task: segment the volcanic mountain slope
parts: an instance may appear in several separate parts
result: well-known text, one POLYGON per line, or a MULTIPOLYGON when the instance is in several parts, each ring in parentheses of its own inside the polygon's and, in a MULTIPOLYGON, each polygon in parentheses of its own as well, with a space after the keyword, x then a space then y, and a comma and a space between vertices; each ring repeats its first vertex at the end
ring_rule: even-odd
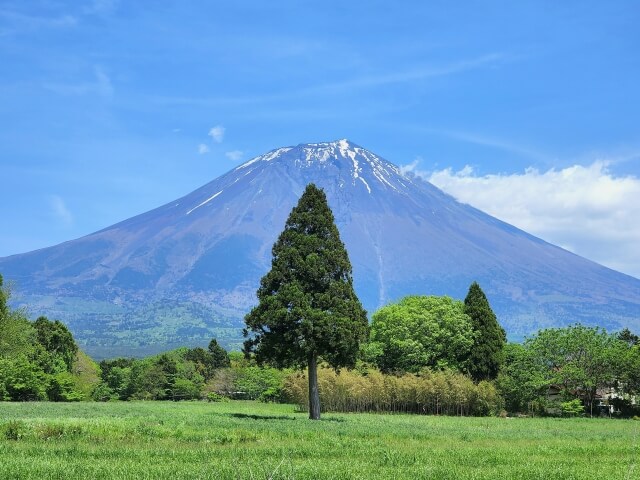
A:
POLYGON ((580 322, 615 329, 625 326, 640 331, 640 281, 604 267, 552 245, 459 202, 425 181, 403 175, 397 166, 346 140, 339 141, 280 148, 251 160, 180 199, 87 236, 49 248, 0 259, 0 272, 15 282, 14 293, 18 301, 30 305, 31 315, 44 314, 66 321, 85 349, 98 357, 119 354, 142 354, 178 345, 205 343, 213 335, 229 346, 238 346, 243 316, 255 302, 255 292, 261 277, 270 269, 271 249, 290 211, 310 181, 324 189, 352 263, 356 290, 368 312, 408 294, 445 294, 462 299, 471 281, 478 280, 511 338, 517 339, 540 328, 580 322))

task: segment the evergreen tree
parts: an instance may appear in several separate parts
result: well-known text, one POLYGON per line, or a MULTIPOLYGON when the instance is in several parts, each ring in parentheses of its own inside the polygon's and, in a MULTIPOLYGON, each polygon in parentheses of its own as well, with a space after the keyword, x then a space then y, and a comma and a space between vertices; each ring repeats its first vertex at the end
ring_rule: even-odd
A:
POLYGON ((222 347, 218 343, 216 339, 212 339, 208 346, 208 350, 211 356, 211 367, 214 369, 230 367, 230 360, 227 351, 222 347))
POLYGON ((272 249, 272 268, 262 279, 257 294, 259 303, 245 318, 246 325, 245 336, 254 333, 253 337, 245 341, 245 353, 255 352, 257 362, 269 362, 279 367, 308 367, 309 393, 309 418, 320 419, 320 407, 317 378, 317 364, 320 357, 334 368, 355 366, 360 342, 366 340, 368 329, 367 315, 353 289, 351 265, 323 191, 310 183, 290 214, 284 229, 272 249))
POLYGON ((640 337, 631 332, 626 326, 624 329, 618 332, 617 336, 618 340, 622 341, 630 346, 640 345, 640 337))
POLYGON ((476 381, 485 380, 491 380, 496 378, 503 360, 503 349, 506 343, 506 335, 504 330, 499 324, 495 315, 490 306, 486 296, 477 282, 473 282, 464 301, 465 307, 465 312, 471 319, 475 337, 474 344, 471 349, 467 364, 467 369, 472 378, 476 381))

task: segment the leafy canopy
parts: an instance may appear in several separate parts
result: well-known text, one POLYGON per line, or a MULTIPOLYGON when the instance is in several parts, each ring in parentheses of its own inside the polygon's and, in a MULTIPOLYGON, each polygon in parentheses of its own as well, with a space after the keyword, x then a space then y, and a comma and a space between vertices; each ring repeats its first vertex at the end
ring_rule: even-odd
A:
POLYGON ((447 296, 409 296, 402 299, 399 303, 387 305, 374 313, 371 328, 371 341, 366 349, 378 352, 375 362, 384 371, 418 372, 425 367, 461 369, 473 343, 474 337, 470 319, 464 312, 464 304, 447 296))

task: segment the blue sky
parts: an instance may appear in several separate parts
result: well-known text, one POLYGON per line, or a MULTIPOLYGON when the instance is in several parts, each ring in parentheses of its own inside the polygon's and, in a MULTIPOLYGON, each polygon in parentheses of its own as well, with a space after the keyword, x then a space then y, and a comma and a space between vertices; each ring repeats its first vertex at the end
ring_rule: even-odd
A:
POLYGON ((82 236, 182 196, 255 155, 279 146, 346 138, 432 181, 456 197, 559 245, 640 278, 640 71, 640 2, 363 2, 59 1, 0 1, 0 163, 2 170, 0 256, 24 252, 82 236))

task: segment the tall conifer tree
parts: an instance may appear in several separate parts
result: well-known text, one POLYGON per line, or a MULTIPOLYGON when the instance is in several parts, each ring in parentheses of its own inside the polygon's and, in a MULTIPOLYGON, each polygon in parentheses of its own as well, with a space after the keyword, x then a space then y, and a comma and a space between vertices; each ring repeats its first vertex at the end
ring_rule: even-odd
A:
POLYGON ((467 363, 467 369, 472 378, 477 381, 496 379, 503 360, 503 349, 506 342, 506 335, 504 329, 500 326, 494 313, 491 308, 486 296, 477 282, 473 282, 464 301, 466 314, 471 318, 475 339, 467 363))
POLYGON ((309 387, 309 418, 320 419, 320 406, 317 379, 317 366, 319 357, 335 368, 354 366, 361 341, 365 341, 368 333, 366 313, 354 292, 351 265, 323 191, 310 183, 290 214, 284 229, 272 249, 272 268, 262 279, 257 294, 260 303, 245 317, 245 337, 252 333, 253 337, 245 341, 245 353, 255 352, 257 362, 268 362, 279 367, 308 367, 309 387))

